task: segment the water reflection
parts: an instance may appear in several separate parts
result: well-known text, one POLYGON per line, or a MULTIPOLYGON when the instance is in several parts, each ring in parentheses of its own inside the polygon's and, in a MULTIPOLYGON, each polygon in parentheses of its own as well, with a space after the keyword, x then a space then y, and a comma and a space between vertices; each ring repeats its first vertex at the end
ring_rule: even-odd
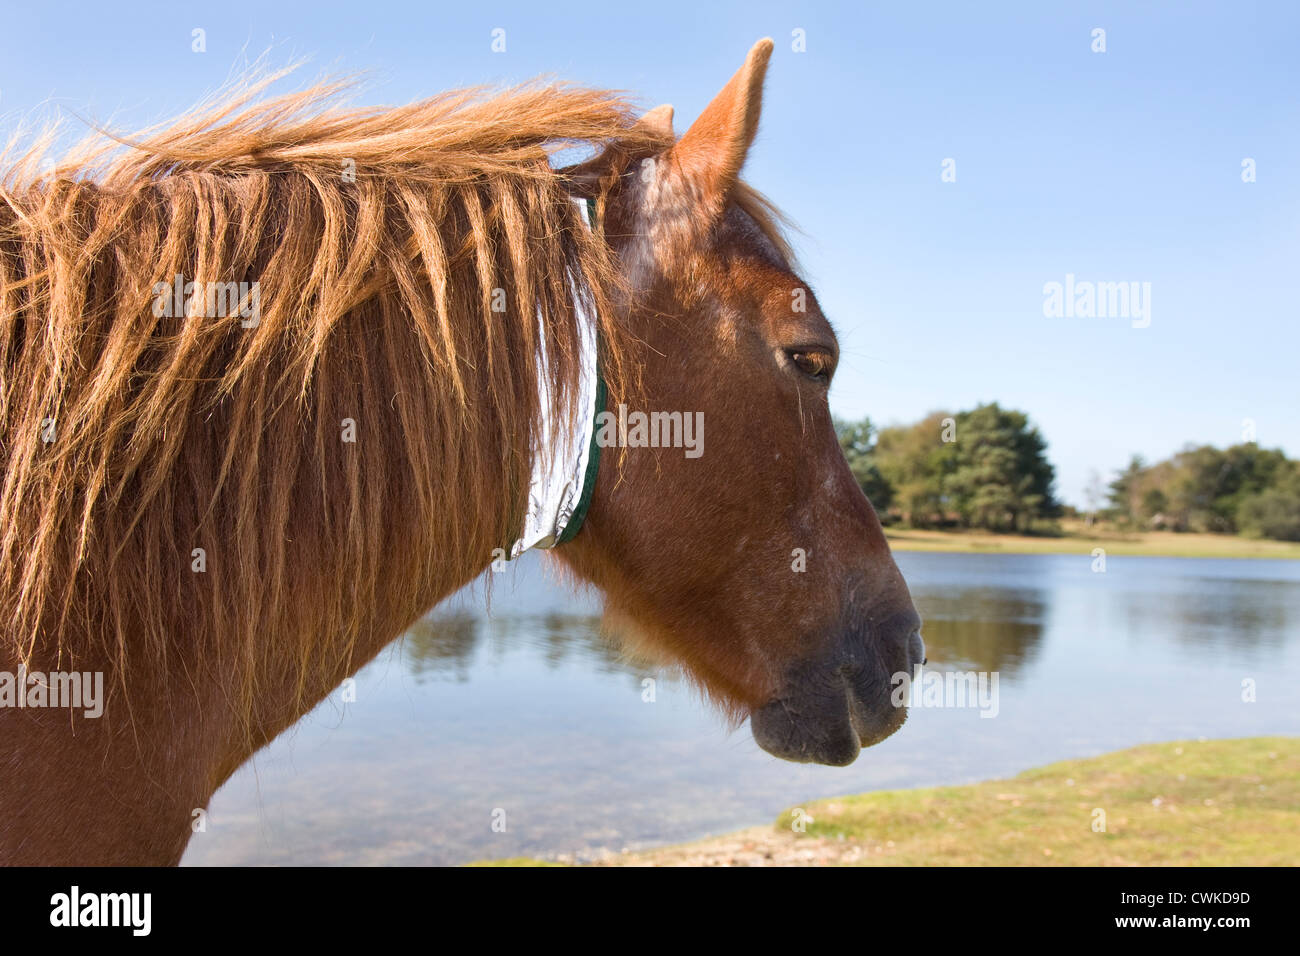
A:
MULTIPOLYGON (((544 661, 553 668, 579 657, 600 672, 642 676, 649 666, 625 655, 613 640, 603 634, 598 616, 560 613, 490 617, 459 609, 432 613, 409 630, 402 645, 403 656, 416 680, 437 677, 468 680, 478 643, 488 641, 490 654, 500 656, 525 645, 542 648, 544 661)), ((958 665, 984 671, 1000 671, 1009 676, 1031 661, 1042 636, 1047 599, 1023 594, 1004 595, 988 589, 968 589, 938 594, 915 588, 914 598, 924 620, 925 639, 931 665, 958 665)))
POLYGON ((1124 599, 1125 629, 1136 637, 1153 632, 1168 633, 1183 650, 1259 651, 1279 646, 1300 630, 1300 613, 1293 602, 1286 601, 1287 585, 1277 582, 1238 581, 1225 588, 1222 582, 1197 582, 1171 600, 1170 594, 1130 593, 1124 599))
POLYGON ((1001 594, 985 589, 965 589, 938 594, 914 587, 914 600, 924 622, 923 633, 930 665, 950 670, 959 667, 980 671, 997 671, 1010 678, 1032 661, 1043 637, 1047 603, 1045 596, 1031 596, 1026 593, 1001 594))
POLYGON ((475 650, 480 638, 481 618, 463 610, 427 616, 418 622, 407 632, 402 642, 403 658, 416 681, 439 677, 465 682, 469 680, 475 650))
POLYGON ((430 614, 409 630, 400 645, 401 654, 411 673, 418 680, 437 678, 467 680, 479 650, 497 659, 527 647, 540 650, 542 662, 551 670, 578 661, 596 673, 641 676, 648 670, 646 665, 628 656, 602 634, 600 618, 594 615, 554 613, 533 616, 516 614, 498 617, 487 617, 465 610, 451 610, 430 614))
MULTIPOLYGON (((557 667, 577 654, 602 673, 620 673, 636 675, 643 670, 638 663, 626 657, 613 642, 602 637, 599 617, 551 613, 540 619, 540 631, 545 650, 544 658, 550 667, 557 667)), ((499 628, 499 639, 506 644, 533 630, 533 622, 525 618, 509 618, 495 621, 499 628)))

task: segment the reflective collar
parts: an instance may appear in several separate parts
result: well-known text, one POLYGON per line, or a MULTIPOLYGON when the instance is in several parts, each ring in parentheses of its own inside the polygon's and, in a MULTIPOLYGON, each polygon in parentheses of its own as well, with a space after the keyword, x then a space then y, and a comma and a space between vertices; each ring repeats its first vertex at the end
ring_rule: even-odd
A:
MULTIPOLYGON (((573 424, 554 421, 551 414, 553 397, 544 345, 539 366, 540 448, 534 450, 528 497, 528 507, 521 534, 509 551, 512 560, 531 548, 549 549, 571 540, 583 524, 593 494, 599 465, 600 449, 596 439, 595 418, 605 407, 606 389, 598 367, 598 339, 595 317, 584 308, 581 296, 574 294, 581 357, 576 406, 582 412, 573 424)), ((596 212, 594 200, 574 198, 589 228, 594 228, 596 212)))

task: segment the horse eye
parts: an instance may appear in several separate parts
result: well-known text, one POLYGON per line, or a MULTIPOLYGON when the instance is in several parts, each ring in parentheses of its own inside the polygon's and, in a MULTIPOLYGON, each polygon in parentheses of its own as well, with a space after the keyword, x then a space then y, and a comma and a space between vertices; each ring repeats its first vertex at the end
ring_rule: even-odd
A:
POLYGON ((790 360, 802 373, 821 381, 827 381, 830 375, 831 365, 830 357, 825 353, 812 351, 792 350, 787 353, 790 360))

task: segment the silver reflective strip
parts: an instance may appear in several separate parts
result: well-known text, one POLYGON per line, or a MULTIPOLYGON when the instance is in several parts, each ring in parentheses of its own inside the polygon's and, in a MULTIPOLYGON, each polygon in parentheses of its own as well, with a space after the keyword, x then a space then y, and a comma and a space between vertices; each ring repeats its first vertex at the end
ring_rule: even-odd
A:
MULTIPOLYGON (((534 547, 546 549, 553 547, 562 535, 581 499, 595 425, 597 380, 596 327, 593 317, 584 309, 575 292, 581 359, 576 407, 578 416, 576 422, 554 422, 551 415, 552 390, 550 386, 545 343, 538 371, 541 408, 540 448, 535 450, 529 488, 529 504, 521 535, 511 548, 511 559, 534 547)), ((588 224, 586 200, 574 199, 581 211, 584 224, 588 224)))

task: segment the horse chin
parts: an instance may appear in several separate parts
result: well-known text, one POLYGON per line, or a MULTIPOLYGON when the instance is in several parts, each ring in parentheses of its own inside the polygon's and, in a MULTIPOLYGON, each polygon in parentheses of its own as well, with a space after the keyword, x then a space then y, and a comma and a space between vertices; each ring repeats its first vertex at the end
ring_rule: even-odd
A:
POLYGON ((751 730, 758 745, 773 756, 793 762, 843 766, 853 763, 863 748, 879 743, 899 729, 906 719, 906 707, 893 707, 887 695, 864 697, 854 692, 848 681, 838 679, 819 692, 810 693, 806 690, 796 695, 778 698, 753 711, 750 718, 751 730))

